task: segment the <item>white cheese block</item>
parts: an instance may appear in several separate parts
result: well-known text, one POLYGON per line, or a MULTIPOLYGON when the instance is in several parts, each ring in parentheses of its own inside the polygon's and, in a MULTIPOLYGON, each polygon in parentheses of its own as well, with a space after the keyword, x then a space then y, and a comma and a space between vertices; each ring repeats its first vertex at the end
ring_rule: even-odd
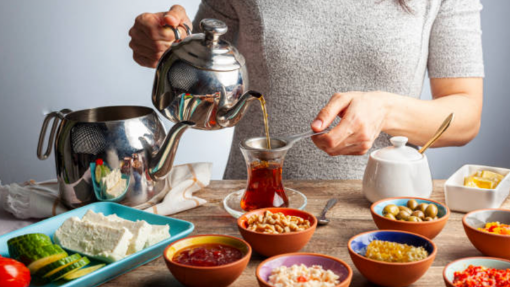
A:
POLYGON ((139 251, 143 249, 146 245, 148 238, 152 232, 152 226, 145 221, 137 221, 135 222, 121 218, 114 214, 112 215, 105 216, 101 213, 96 213, 89 209, 82 219, 84 221, 96 224, 107 226, 114 228, 125 228, 129 230, 133 235, 130 241, 129 246, 127 252, 128 255, 139 251))
POLYGON ((54 235, 55 241, 67 250, 74 251, 99 260, 109 262, 113 262, 124 258, 127 254, 128 248, 133 235, 126 227, 118 227, 114 228, 109 226, 97 224, 81 220, 77 217, 71 217, 64 222, 57 230, 54 235))
POLYGON ((161 241, 170 237, 170 230, 169 232, 170 226, 168 225, 150 225, 152 226, 152 230, 150 236, 149 236, 145 247, 148 247, 153 245, 161 241))

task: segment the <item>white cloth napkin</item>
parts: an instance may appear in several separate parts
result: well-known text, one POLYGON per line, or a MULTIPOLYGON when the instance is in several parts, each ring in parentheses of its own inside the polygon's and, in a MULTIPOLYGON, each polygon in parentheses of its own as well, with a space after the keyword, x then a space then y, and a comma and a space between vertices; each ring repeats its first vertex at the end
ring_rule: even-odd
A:
MULTIPOLYGON (((0 184, 0 207, 20 219, 35 218, 47 218, 67 211, 67 209, 60 201, 58 194, 58 184, 56 180, 52 180, 43 182, 30 181, 20 184, 15 183, 7 185, 0 184)), ((169 215, 199 206, 205 204, 207 201, 201 198, 195 197, 193 193, 209 185, 211 175, 212 163, 193 163, 174 166, 165 181, 165 186, 164 191, 166 194, 161 202, 157 202, 151 207, 144 210, 148 212, 163 215, 169 215)))

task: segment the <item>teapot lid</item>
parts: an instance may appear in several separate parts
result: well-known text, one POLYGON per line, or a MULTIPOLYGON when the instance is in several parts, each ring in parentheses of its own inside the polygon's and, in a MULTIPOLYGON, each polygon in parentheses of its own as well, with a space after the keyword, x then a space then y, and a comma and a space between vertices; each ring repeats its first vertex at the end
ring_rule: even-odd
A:
POLYGON ((386 160, 403 162, 406 161, 412 161, 421 159, 424 156, 415 149, 405 145, 408 141, 407 137, 400 136, 396 136, 389 139, 393 146, 386 147, 376 151, 373 155, 377 159, 381 159, 386 160))
POLYGON ((220 39, 220 36, 226 33, 228 29, 227 25, 222 21, 210 18, 205 18, 200 23, 200 27, 204 33, 194 34, 184 39, 175 41, 172 45, 171 49, 174 55, 194 66, 201 69, 216 71, 228 71, 237 70, 244 66, 245 60, 243 56, 239 53, 237 49, 228 42, 220 39))

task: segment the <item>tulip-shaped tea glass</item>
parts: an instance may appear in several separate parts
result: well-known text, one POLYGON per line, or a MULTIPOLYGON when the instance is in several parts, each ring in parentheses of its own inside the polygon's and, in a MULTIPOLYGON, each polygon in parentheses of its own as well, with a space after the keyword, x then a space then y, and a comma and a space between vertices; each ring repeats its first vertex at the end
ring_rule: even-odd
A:
POLYGON ((275 138, 271 137, 271 149, 267 149, 267 142, 265 137, 252 138, 245 140, 240 144, 240 148, 246 161, 248 177, 246 189, 236 191, 228 195, 223 202, 225 209, 233 216, 237 218, 241 216, 244 212, 260 208, 271 207, 289 207, 293 208, 304 209, 307 203, 307 199, 305 195, 298 191, 290 188, 284 188, 282 178, 284 158, 288 150, 292 147, 294 143, 303 138, 318 134, 319 133, 308 132, 306 133, 287 137, 275 138))

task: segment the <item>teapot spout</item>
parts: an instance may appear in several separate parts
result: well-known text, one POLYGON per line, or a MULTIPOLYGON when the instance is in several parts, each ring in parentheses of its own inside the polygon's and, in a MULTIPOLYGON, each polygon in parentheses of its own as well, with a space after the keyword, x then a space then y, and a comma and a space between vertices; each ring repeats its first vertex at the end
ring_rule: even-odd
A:
POLYGON ((243 94, 233 106, 227 107, 220 104, 220 108, 218 110, 216 118, 218 124, 223 127, 231 127, 236 125, 243 116, 245 111, 248 107, 251 102, 262 97, 262 94, 258 92, 249 90, 243 94))
POLYGON ((195 126, 195 123, 188 121, 185 121, 174 124, 166 136, 163 144, 160 149, 154 157, 150 160, 149 175, 155 181, 163 179, 167 176, 170 171, 172 167, 178 145, 181 137, 185 130, 191 127, 195 126))

